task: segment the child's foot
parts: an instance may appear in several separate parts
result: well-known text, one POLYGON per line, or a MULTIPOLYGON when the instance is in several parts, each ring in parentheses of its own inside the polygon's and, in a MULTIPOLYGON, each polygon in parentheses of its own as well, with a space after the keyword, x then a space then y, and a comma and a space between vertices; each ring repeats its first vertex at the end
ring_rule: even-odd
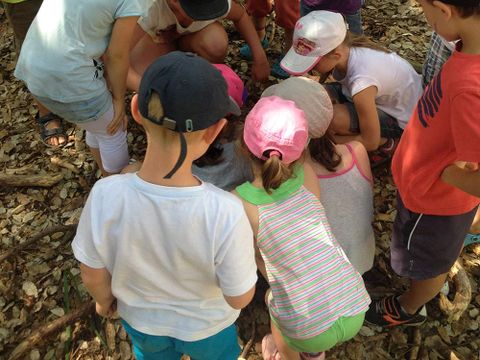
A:
POLYGON ((409 326, 418 326, 424 323, 426 320, 427 315, 425 306, 423 306, 413 315, 406 313, 402 308, 398 300, 396 294, 379 300, 372 301, 368 310, 365 318, 367 322, 378 326, 391 327, 400 325, 409 326))
POLYGON ((372 168, 375 168, 386 163, 391 160, 396 149, 398 145, 400 139, 396 138, 388 138, 386 142, 382 145, 375 151, 370 154, 370 160, 372 168))
POLYGON ((266 335, 265 335, 262 341, 262 356, 264 360, 281 360, 281 357, 273 338, 273 334, 268 334, 266 335))
POLYGON ((271 75, 277 78, 281 79, 285 79, 291 77, 289 76, 291 75, 281 68, 280 63, 283 57, 279 57, 274 63, 271 68, 271 75))
POLYGON ((310 353, 302 352, 300 355, 301 360, 324 360, 325 358, 325 352, 314 353, 310 353))
MULTIPOLYGON (((244 59, 249 60, 249 61, 253 59, 252 53, 250 48, 248 44, 244 44, 240 49, 240 56, 244 59)), ((269 44, 267 38, 265 37, 261 40, 261 44, 263 48, 264 49, 268 48, 269 44)))
POLYGON ((467 234, 464 240, 464 247, 465 247, 472 244, 476 243, 480 243, 480 234, 475 234, 467 233, 467 234))

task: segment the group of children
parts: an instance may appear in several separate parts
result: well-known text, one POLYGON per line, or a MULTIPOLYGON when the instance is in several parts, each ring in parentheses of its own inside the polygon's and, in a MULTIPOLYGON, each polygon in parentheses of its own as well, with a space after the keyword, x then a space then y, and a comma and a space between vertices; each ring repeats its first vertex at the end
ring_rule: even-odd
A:
MULTIPOLYGON (((72 247, 80 265, 83 282, 95 301, 99 315, 109 316, 118 311, 138 359, 179 359, 185 353, 193 359, 236 359, 240 351, 234 321, 254 295, 258 269, 270 286, 265 297, 271 320, 271 332, 262 341, 263 357, 268 360, 324 359, 326 350, 357 335, 364 321, 384 326, 419 325, 426 320, 425 304, 438 293, 461 250, 480 201, 480 124, 475 117, 480 101, 480 6, 479 0, 419 0, 428 21, 447 42, 457 41, 452 55, 422 92, 421 78, 405 60, 359 35, 351 34, 341 13, 322 10, 311 11, 296 22, 292 36, 292 47, 278 64, 293 77, 267 88, 242 122, 239 117, 246 95, 242 80, 222 62, 227 48, 226 33, 216 19, 231 18, 251 48, 254 61, 251 75, 259 80, 268 74, 269 65, 254 27, 241 6, 229 0, 157 0, 149 7, 137 0, 86 0, 82 2, 44 0, 24 42, 15 74, 25 81, 32 95, 55 116, 74 122, 87 131, 86 141, 104 174, 123 173, 98 180, 87 199, 72 247), (398 189, 397 210, 391 248, 392 269, 411 280, 411 286, 405 293, 371 301, 361 276, 373 266, 374 251, 372 175, 368 151, 377 150, 381 162, 393 155, 392 173, 398 189), (131 103, 132 118, 146 130, 147 146, 144 161, 128 165, 124 97, 127 86, 136 91, 131 103), (323 85, 303 75, 314 69, 333 81, 323 85)), ((302 1, 302 13, 314 6, 315 1, 302 1)))

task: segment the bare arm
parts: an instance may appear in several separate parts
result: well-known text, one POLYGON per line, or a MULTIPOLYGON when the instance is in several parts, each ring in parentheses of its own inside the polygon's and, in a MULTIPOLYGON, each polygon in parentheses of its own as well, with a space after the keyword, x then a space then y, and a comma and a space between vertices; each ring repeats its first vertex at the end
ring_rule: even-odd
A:
POLYGON ((239 310, 243 308, 249 304, 253 298, 253 297, 255 293, 255 286, 253 286, 249 291, 242 295, 232 297, 224 295, 224 297, 227 303, 233 308, 239 310))
POLYGON ((231 6, 231 10, 226 18, 233 21, 235 27, 242 36, 251 49, 253 58, 252 71, 252 77, 254 81, 263 81, 267 80, 270 72, 270 67, 264 50, 261 44, 253 24, 246 12, 244 8, 232 0, 231 6))
POLYGON ((441 179, 446 183, 451 185, 473 196, 480 197, 480 172, 479 165, 474 163, 467 163, 467 166, 461 167, 456 164, 452 164, 446 167, 443 171, 441 175, 441 179))
POLYGON ((116 310, 115 298, 114 297, 111 290, 111 276, 106 268, 99 269, 91 268, 84 264, 80 264, 81 276, 83 282, 86 288, 95 301, 96 305, 97 313, 102 316, 111 316, 116 310))
POLYGON ((138 17, 124 17, 116 20, 113 29, 109 45, 104 55, 104 59, 106 71, 106 79, 113 97, 114 117, 107 130, 111 134, 116 132, 119 128, 126 129, 127 120, 125 114, 125 101, 126 83, 129 66, 129 54, 132 37, 135 27, 137 24, 138 17))
POLYGON ((356 135, 334 135, 335 139, 338 143, 343 144, 352 141, 358 141, 362 143, 368 151, 372 151, 378 148, 380 141, 380 123, 376 107, 375 98, 378 89, 374 86, 370 86, 353 96, 353 100, 359 119, 360 134, 356 135))

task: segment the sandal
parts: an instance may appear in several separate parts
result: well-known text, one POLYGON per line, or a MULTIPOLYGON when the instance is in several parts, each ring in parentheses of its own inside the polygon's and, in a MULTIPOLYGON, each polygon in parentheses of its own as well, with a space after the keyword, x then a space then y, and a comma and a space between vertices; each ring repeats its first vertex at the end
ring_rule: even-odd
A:
POLYGON ((63 120, 57 115, 51 112, 45 115, 40 117, 38 111, 35 117, 35 119, 40 129, 40 135, 42 140, 44 144, 50 147, 61 147, 67 144, 68 140, 68 137, 64 129, 63 124, 63 120), (56 145, 52 145, 48 143, 49 138, 50 139, 54 137, 63 138, 65 141, 56 145), (59 122, 59 126, 54 128, 47 128, 48 123, 55 120, 59 122))
POLYGON ((480 243, 480 234, 475 234, 467 233, 467 234, 464 240, 464 247, 465 247, 472 244, 479 243, 480 243))
POLYGON ((393 138, 389 138, 386 143, 380 146, 377 150, 374 151, 369 155, 372 169, 378 168, 378 167, 387 163, 391 160, 396 149, 398 145, 400 139, 393 138))

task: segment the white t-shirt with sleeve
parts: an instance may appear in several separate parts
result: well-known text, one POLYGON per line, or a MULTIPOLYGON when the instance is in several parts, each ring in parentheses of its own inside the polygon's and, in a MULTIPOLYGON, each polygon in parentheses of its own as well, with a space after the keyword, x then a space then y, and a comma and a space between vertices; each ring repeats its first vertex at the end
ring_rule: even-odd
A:
POLYGON ((25 38, 15 71, 15 76, 24 81, 32 94, 65 103, 88 100, 102 95, 107 89, 103 75, 104 65, 100 58, 105 52, 109 43, 115 20, 119 18, 142 15, 148 8, 149 0, 44 0, 25 38))
POLYGON ((108 177, 97 182, 91 191, 80 220, 75 238, 72 244, 75 257, 84 264, 93 268, 106 268, 112 276, 112 291, 117 300, 119 314, 130 326, 143 333, 162 336, 169 336, 185 341, 197 341, 213 335, 231 325, 237 319, 239 312, 228 305, 223 296, 239 296, 251 289, 257 280, 252 231, 241 202, 233 195, 205 182, 198 186, 178 188, 155 185, 142 180, 136 173, 108 177))
POLYGON ((422 93, 421 75, 416 73, 413 67, 405 60, 395 53, 387 53, 380 51, 362 47, 351 47, 347 68, 347 73, 343 79, 337 79, 342 85, 342 91, 345 96, 351 100, 354 95, 371 86, 376 86, 378 91, 375 100, 377 107, 386 113, 397 119, 399 126, 404 129, 422 93))
POLYGON ((222 19, 226 17, 230 11, 231 5, 231 0, 228 0, 228 11, 222 16, 213 20, 201 21, 194 21, 187 27, 183 27, 178 21, 175 15, 168 5, 167 0, 155 0, 148 10, 147 14, 139 19, 138 23, 143 30, 151 36, 154 42, 159 42, 159 36, 161 32, 176 28, 176 32, 181 35, 197 32, 214 22, 222 19))

